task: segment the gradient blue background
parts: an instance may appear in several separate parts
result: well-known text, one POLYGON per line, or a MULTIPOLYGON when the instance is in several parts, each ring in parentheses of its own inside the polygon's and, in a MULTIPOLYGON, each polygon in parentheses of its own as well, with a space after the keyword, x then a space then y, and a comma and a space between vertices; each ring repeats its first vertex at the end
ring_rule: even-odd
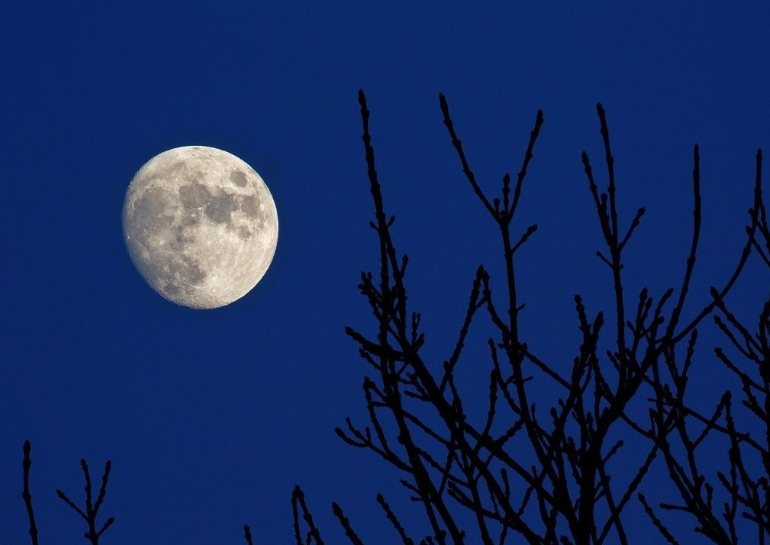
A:
MULTIPOLYGON (((702 149, 704 216, 702 245, 687 317, 707 301, 707 286, 725 281, 742 244, 757 146, 770 147, 770 6, 765 2, 643 2, 578 8, 568 2, 474 6, 451 3, 269 2, 52 2, 7 2, 0 10, 0 147, 2 158, 0 305, 0 542, 24 543, 28 531, 21 493, 21 443, 33 440, 33 489, 42 543, 82 543, 83 524, 53 494, 58 487, 80 500, 83 487, 77 461, 84 456, 98 469, 110 457, 115 466, 104 513, 118 519, 103 541, 110 544, 240 543, 244 521, 252 525, 259 543, 288 543, 292 540, 290 491, 301 482, 330 543, 343 539, 328 506, 336 499, 372 544, 393 538, 373 498, 381 490, 406 512, 396 473, 371 455, 344 446, 332 433, 348 414, 362 424, 365 414, 359 383, 367 370, 342 328, 349 323, 371 332, 374 325, 356 288, 360 270, 376 267, 376 240, 367 223, 372 214, 355 92, 366 89, 381 181, 400 249, 410 254, 410 302, 423 313, 427 354, 438 367, 450 350, 476 266, 486 263, 500 286, 500 251, 494 227, 467 185, 440 118, 438 91, 446 93, 472 166, 486 191, 497 191, 503 172, 517 170, 536 111, 542 107, 546 120, 524 190, 518 229, 536 221, 541 227, 519 258, 520 291, 525 302, 523 333, 534 352, 565 370, 576 351, 577 330, 571 296, 582 292, 590 312, 610 307, 609 272, 593 255, 602 241, 579 158, 585 148, 604 179, 595 103, 602 100, 608 112, 615 154, 623 226, 639 205, 649 210, 627 257, 629 302, 645 283, 656 293, 681 281, 691 222, 691 149, 696 140, 702 149), (175 306, 156 295, 136 273, 123 246, 120 217, 123 195, 135 171, 152 156, 172 147, 198 144, 226 149, 250 163, 267 181, 279 209, 280 239, 273 265, 255 290, 227 308, 201 312, 175 306)), ((721 340, 710 323, 703 330, 695 397, 707 407, 725 387, 737 388, 709 353, 721 340)), ((754 321, 768 278, 754 257, 729 302, 741 316, 754 321)), ((481 356, 463 361, 469 385, 484 389, 486 325, 472 339, 481 356)), ((629 524, 640 537, 657 535, 634 504, 629 524)), ((420 515, 404 516, 415 535, 425 528, 420 515)), ((534 388, 551 388, 543 379, 534 388)))

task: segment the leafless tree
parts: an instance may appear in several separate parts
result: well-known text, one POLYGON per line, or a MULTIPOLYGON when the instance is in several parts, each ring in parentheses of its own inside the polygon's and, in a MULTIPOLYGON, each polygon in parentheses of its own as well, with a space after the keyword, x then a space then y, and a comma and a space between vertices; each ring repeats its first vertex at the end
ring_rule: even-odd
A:
MULTIPOLYGON (((764 545, 770 537, 770 400, 770 296, 763 302, 755 333, 738 319, 719 292, 712 288, 713 305, 718 311, 712 319, 728 340, 737 356, 729 354, 719 347, 713 349, 717 359, 738 378, 743 396, 741 404, 746 412, 756 418, 763 437, 756 440, 745 430, 736 425, 732 393, 727 389, 711 415, 705 417, 693 408, 686 396, 690 370, 696 343, 696 331, 692 332, 684 360, 680 367, 673 347, 667 347, 664 354, 664 370, 655 370, 655 408, 651 412, 656 439, 660 445, 671 479, 679 493, 681 503, 660 502, 661 509, 687 513, 695 520, 695 531, 714 543, 721 545, 737 545, 741 533, 746 533, 749 541, 764 545), (702 468, 704 457, 702 453, 706 438, 716 432, 726 441, 724 458, 726 470, 710 478, 702 468), (739 517, 753 524, 755 533, 744 527, 741 531, 739 517), (738 365, 736 357, 745 362, 738 365)), ((770 231, 761 191, 762 154, 759 149, 756 156, 756 177, 747 243, 742 252, 742 261, 746 260, 752 247, 770 270, 770 231)), ((695 236, 687 271, 688 278, 695 259, 700 218, 699 206, 695 216, 695 236)), ((664 524, 642 496, 646 511, 660 530, 664 524)), ((694 176, 696 196, 698 203, 698 157, 696 148, 694 176)), ((671 545, 679 542, 667 531, 663 535, 671 545)), ((715 458, 713 451, 707 457, 715 458)))
MULTIPOLYGON (((674 383, 685 389, 699 323, 717 307, 735 328, 723 301, 741 274, 755 240, 756 222, 751 223, 746 243, 730 278, 689 322, 682 319, 697 251, 701 217, 698 147, 694 153, 694 231, 681 288, 668 290, 655 299, 645 287, 629 307, 623 283, 624 253, 646 210, 639 208, 624 230, 618 213, 615 171, 606 116, 602 105, 597 105, 607 173, 606 191, 600 191, 587 153, 581 158, 606 248, 596 253, 610 272, 615 304, 606 321, 604 313, 590 314, 580 296, 574 298, 581 340, 568 374, 559 373, 557 365, 542 360, 522 337, 520 326, 522 304, 516 281, 517 252, 538 229, 535 224, 512 233, 523 185, 544 119, 538 111, 517 176, 504 175, 499 196, 489 199, 474 176, 443 95, 439 99, 444 122, 468 183, 499 231, 505 273, 501 295, 493 296, 491 275, 481 265, 472 281, 468 305, 453 348, 444 362, 427 362, 420 351, 424 343, 419 314, 408 307, 405 277, 408 259, 397 251, 391 230, 395 218, 385 212, 369 127, 370 115, 363 91, 359 95, 368 178, 376 214, 371 226, 379 241, 379 267, 376 273, 362 273, 360 287, 377 323, 377 337, 368 337, 352 327, 345 331, 359 346, 360 357, 374 370, 362 383, 369 423, 361 428, 350 419, 335 433, 349 445, 373 452, 401 473, 401 482, 424 511, 428 532, 410 538, 395 512, 380 494, 376 499, 403 544, 504 544, 509 536, 519 535, 514 541, 540 545, 594 545, 632 542, 623 525, 624 512, 660 451, 671 465, 668 435, 684 429, 683 404, 668 393, 660 368, 670 369, 674 383), (464 409, 464 396, 455 375, 471 327, 483 313, 494 326, 488 342, 490 366, 486 418, 473 423, 464 409), (612 475, 617 453, 623 448, 622 434, 632 435, 648 447, 632 477, 623 483, 612 475), (544 413, 537 411, 531 385, 536 380, 549 380, 560 393, 558 401, 544 413), (645 402, 654 398, 653 417, 642 424, 630 409, 632 402, 645 402), (683 369, 676 372, 675 356, 682 344, 686 355, 683 369)), ((296 545, 324 543, 299 487, 292 492, 296 545)), ((758 491, 767 494, 767 479, 750 488, 744 475, 724 481, 733 491, 739 478, 745 491, 737 497, 762 524, 769 519, 759 516, 758 491)), ((336 503, 332 509, 351 543, 362 544, 362 538, 336 503)), ((648 513, 667 539, 674 539, 641 496, 648 513)), ((743 441, 729 422, 726 428, 737 448, 743 441)), ((760 184, 758 175, 752 217, 758 217, 760 184)), ((759 416, 765 412, 749 393, 749 402, 759 416)), ((743 390, 749 392, 766 387, 751 381, 743 390)))
MULTIPOLYGON (((95 500, 94 499, 90 470, 86 461, 81 459, 81 468, 84 474, 86 498, 84 508, 78 507, 62 490, 57 490, 57 496, 86 522, 87 530, 84 535, 91 545, 99 545, 99 540, 104 533, 114 522, 114 517, 110 517, 101 525, 97 524, 98 514, 106 496, 108 482, 111 469, 111 460, 106 462, 101 484, 95 500)), ((36 523, 30 487, 31 453, 31 441, 25 441, 23 448, 23 490, 22 494, 29 520, 29 533, 32 545, 39 545, 38 537, 39 533, 36 523)))

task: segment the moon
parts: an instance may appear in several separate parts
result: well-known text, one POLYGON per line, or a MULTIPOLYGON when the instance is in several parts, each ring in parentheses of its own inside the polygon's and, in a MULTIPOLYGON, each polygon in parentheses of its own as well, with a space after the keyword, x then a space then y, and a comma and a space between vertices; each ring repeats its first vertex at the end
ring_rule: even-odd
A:
POLYGON ((263 278, 274 257, 278 236, 278 218, 275 204, 268 187, 256 171, 239 158, 223 150, 202 146, 187 146, 172 149, 159 154, 144 164, 131 181, 124 200, 122 219, 124 239, 132 261, 147 283, 163 297, 177 304, 196 309, 210 309, 225 306, 243 297, 263 278))

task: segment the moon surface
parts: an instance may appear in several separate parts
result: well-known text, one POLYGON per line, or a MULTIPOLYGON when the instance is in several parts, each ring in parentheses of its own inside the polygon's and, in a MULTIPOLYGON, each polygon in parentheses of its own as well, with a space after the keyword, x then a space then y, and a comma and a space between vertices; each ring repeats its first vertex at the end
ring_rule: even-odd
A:
POLYGON ((141 167, 132 180, 125 196, 122 219, 125 242, 132 260, 148 284, 166 299, 178 304, 197 309, 209 309, 228 305, 248 293, 264 276, 274 256, 278 237, 278 215, 272 195, 261 177, 246 163, 232 154, 215 148, 200 146, 188 146, 171 149, 156 156, 141 167))

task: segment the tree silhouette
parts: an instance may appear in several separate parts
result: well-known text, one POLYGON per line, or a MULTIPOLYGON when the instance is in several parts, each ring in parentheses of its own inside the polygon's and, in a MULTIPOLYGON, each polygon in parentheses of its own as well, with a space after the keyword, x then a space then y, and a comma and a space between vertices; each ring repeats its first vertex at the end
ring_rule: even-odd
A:
MULTIPOLYGON (((98 494, 94 502, 90 470, 85 459, 81 459, 81 468, 84 474, 86 499, 84 508, 78 507, 62 490, 57 490, 57 496, 85 521, 87 525, 87 530, 84 535, 91 545, 99 545, 100 539, 106 530, 111 527, 114 522, 114 517, 110 517, 101 525, 97 525, 97 516, 105 498, 111 469, 111 461, 107 460, 98 494)), ((26 508, 30 525, 29 532, 32 545, 38 545, 38 535, 29 483, 30 479, 31 459, 31 442, 26 440, 23 447, 23 479, 24 487, 22 495, 26 508)))
MULTIPOLYGON (((756 543, 764 544, 770 535, 770 359, 770 296, 766 299, 759 314, 756 333, 752 333, 729 309, 721 293, 712 287, 713 307, 719 310, 712 319, 742 359, 755 369, 749 373, 720 347, 714 349, 715 356, 739 379, 743 396, 742 404, 758 421, 763 439, 757 440, 736 425, 731 391, 726 390, 710 418, 705 417, 689 405, 686 397, 690 369, 696 343, 696 331, 692 332, 683 365, 678 367, 675 351, 667 349, 664 356, 665 371, 655 370, 655 407, 652 413, 655 437, 660 445, 670 477, 680 495, 681 503, 662 502, 659 506, 665 510, 685 512, 696 520, 695 531, 714 543, 721 545, 735 545, 739 542, 738 515, 756 525, 756 543), (702 458, 698 449, 711 432, 721 432, 727 440, 726 464, 727 472, 717 472, 717 487, 701 468, 702 458), (721 504, 716 501, 715 490, 722 488, 724 500, 721 504)), ((761 192, 762 153, 758 150, 756 158, 756 177, 747 243, 742 252, 741 263, 745 262, 752 247, 770 269, 770 231, 761 192)), ((688 279, 695 257, 700 216, 696 207, 694 241, 686 277, 688 279)), ((646 511, 659 529, 663 529, 662 523, 642 496, 646 511)), ((698 202, 698 164, 696 147, 695 185, 698 202)), ((664 536, 671 545, 679 542, 670 533, 664 532, 664 536)))
MULTIPOLYGON (((699 325, 716 307, 740 336, 732 335, 722 321, 716 321, 743 355, 760 366, 767 365, 767 304, 756 342, 727 310, 724 300, 745 267, 758 228, 766 236, 768 223, 761 202, 761 153, 757 159, 757 176, 747 240, 730 278, 690 321, 681 320, 696 259, 701 219, 699 152, 696 144, 693 161, 694 230, 680 290, 668 289, 655 300, 646 287, 639 294, 634 307, 627 307, 623 281, 624 252, 646 210, 640 207, 624 230, 618 211, 614 162, 605 110, 597 105, 608 179, 606 191, 600 191, 587 153, 581 158, 606 248, 596 254, 610 270, 615 304, 606 322, 603 311, 591 316, 579 294, 574 299, 581 340, 568 375, 560 374, 554 365, 540 359, 521 337, 519 323, 522 306, 516 283, 516 253, 538 228, 535 224, 521 230, 517 239, 512 232, 523 185, 543 121, 542 111, 538 112, 515 183, 506 173, 498 197, 490 199, 482 190, 469 164, 444 96, 439 96, 444 122, 468 183, 499 231, 505 270, 502 296, 493 297, 491 275, 480 265, 471 286, 467 310, 450 356, 439 365, 423 360, 420 314, 408 307, 405 274, 409 258, 398 253, 390 230, 395 219, 385 212, 369 127, 370 114, 363 91, 359 95, 367 169, 376 218, 370 224, 380 242, 378 274, 362 273, 359 289, 368 302, 377 324, 377 337, 368 337, 349 326, 345 331, 358 345, 361 358, 374 370, 362 383, 369 424, 361 428, 350 419, 335 433, 349 445, 374 452, 402 474, 401 483, 422 506, 429 529, 425 536, 409 537, 395 512, 380 494, 376 498, 403 544, 503 543, 515 533, 528 544, 581 545, 631 542, 623 523, 623 513, 636 494, 654 459, 662 452, 673 481, 686 503, 685 509, 699 517, 699 531, 712 538, 705 518, 717 516, 710 499, 703 499, 704 481, 693 462, 688 476, 670 447, 672 433, 683 441, 689 459, 702 438, 692 441, 685 428, 690 417, 705 422, 706 433, 717 428, 716 421, 724 408, 727 424, 718 427, 730 438, 730 477, 719 475, 733 499, 728 523, 740 503, 765 531, 768 523, 768 475, 754 481, 743 468, 740 453, 747 436, 737 431, 725 400, 710 419, 687 407, 683 400, 699 325), (461 386, 455 375, 470 328, 482 313, 490 319, 493 331, 488 341, 490 363, 486 418, 475 424, 466 414, 461 386), (646 454, 631 478, 623 483, 615 471, 624 433, 645 440, 646 454), (560 391, 559 400, 544 413, 539 413, 530 387, 535 378, 548 380, 560 391), (641 423, 630 406, 654 398, 649 422, 641 423), (607 351, 601 349, 600 335, 610 338, 607 351), (684 364, 678 368, 675 356, 684 350, 684 364)), ((292 493, 296 545, 324 543, 299 487, 292 493)), ((767 405, 762 406, 753 393, 767 394, 768 384, 749 380, 718 350, 717 355, 741 377, 748 407, 766 422, 767 405)), ((332 508, 351 544, 363 542, 338 504, 332 508)), ((668 542, 677 543, 641 494, 641 503, 668 542)), ((760 451, 768 469, 767 447, 760 451)))

